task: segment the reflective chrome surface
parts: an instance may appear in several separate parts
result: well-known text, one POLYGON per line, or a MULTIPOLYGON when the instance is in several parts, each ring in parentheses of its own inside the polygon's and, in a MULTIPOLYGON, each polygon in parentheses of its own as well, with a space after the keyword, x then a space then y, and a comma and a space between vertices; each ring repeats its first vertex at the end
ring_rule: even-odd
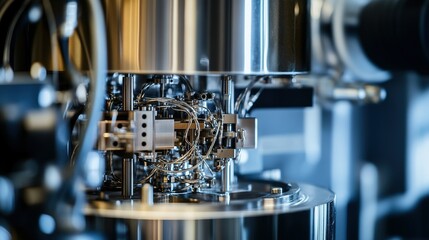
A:
POLYGON ((288 201, 278 202, 274 204, 266 204, 264 200, 268 198, 261 193, 265 187, 268 191, 270 184, 256 186, 251 192, 240 192, 232 193, 230 201, 218 202, 178 202, 172 203, 170 198, 169 203, 157 203, 152 206, 143 204, 138 200, 121 202, 116 201, 102 202, 90 206, 85 210, 93 228, 106 232, 107 237, 113 239, 335 239, 335 212, 334 205, 336 196, 330 191, 313 186, 304 184, 292 185, 299 186, 299 197, 296 197, 297 189, 293 187, 289 190, 288 201))
POLYGON ((254 75, 271 74, 292 74, 309 71, 309 46, 307 36, 307 0, 201 0, 128 0, 120 1, 104 0, 108 37, 109 61, 109 70, 113 72, 161 74, 250 74, 254 75))

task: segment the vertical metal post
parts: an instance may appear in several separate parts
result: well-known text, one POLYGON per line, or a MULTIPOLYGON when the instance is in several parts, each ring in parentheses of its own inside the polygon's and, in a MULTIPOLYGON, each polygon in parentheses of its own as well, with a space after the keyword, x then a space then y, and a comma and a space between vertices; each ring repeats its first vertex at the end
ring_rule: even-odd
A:
POLYGON ((123 159, 122 168, 122 194, 123 198, 130 198, 134 195, 133 190, 134 175, 133 174, 134 163, 133 158, 125 158, 123 159))
POLYGON ((161 99, 163 97, 165 97, 165 84, 166 83, 162 82, 160 84, 160 95, 161 99))
POLYGON ((231 76, 224 76, 222 79, 222 105, 224 113, 229 114, 233 114, 234 112, 234 84, 231 76))
POLYGON ((234 177, 234 166, 233 159, 229 158, 227 159, 225 159, 225 167, 222 172, 222 180, 221 191, 223 192, 227 192, 231 191, 233 183, 234 177))
MULTIPOLYGON (((222 79, 222 104, 223 110, 225 114, 234 114, 234 84, 232 80, 231 76, 224 76, 222 79)), ((234 164, 233 159, 229 158, 225 160, 225 166, 222 172, 222 176, 221 191, 223 192, 227 192, 231 191, 233 183, 234 177, 234 164)), ((232 147, 231 139, 227 139, 226 147, 232 147)), ((228 123, 226 131, 232 131, 232 126, 228 123)))
POLYGON ((132 111, 133 109, 133 96, 135 75, 128 75, 123 77, 123 110, 126 111, 132 111))
MULTIPOLYGON (((133 195, 133 180, 134 176, 133 172, 134 164, 133 158, 127 157, 123 159, 122 166, 122 194, 123 198, 131 198, 133 195)), ((127 75, 123 77, 123 111, 133 111, 133 99, 134 83, 135 75, 127 75)))
POLYGON ((147 183, 145 184, 144 184, 141 190, 141 196, 142 204, 152 206, 154 202, 153 197, 153 186, 147 183))

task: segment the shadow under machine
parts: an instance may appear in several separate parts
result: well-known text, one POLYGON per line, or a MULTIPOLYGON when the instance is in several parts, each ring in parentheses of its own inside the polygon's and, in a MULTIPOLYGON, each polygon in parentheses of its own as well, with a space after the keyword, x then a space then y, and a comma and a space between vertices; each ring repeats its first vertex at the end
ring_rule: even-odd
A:
MULTIPOLYGON (((121 1, 51 1, 28 1, 22 5, 7 2, 2 5, 19 11, 18 17, 9 16, 12 23, 22 22, 28 30, 23 32, 29 36, 23 45, 32 50, 32 56, 23 57, 23 49, 11 49, 11 61, 3 61, 2 92, 29 87, 35 90, 34 96, 26 96, 19 118, 14 120, 21 134, 2 150, 19 151, 13 143, 35 141, 46 135, 49 141, 37 142, 37 148, 28 143, 19 147, 31 149, 23 155, 18 154, 13 163, 2 163, 9 169, 1 172, 0 183, 13 189, 14 207, 4 208, 0 224, 9 234, 26 237, 21 231, 32 219, 37 222, 32 234, 42 237, 78 236, 92 229, 109 239, 259 239, 263 237, 270 239, 333 239, 335 230, 335 196, 331 191, 303 183, 287 183, 246 178, 236 173, 241 149, 257 147, 257 119, 249 117, 249 113, 263 89, 288 88, 303 99, 297 105, 312 105, 312 90, 295 84, 295 76, 308 73, 310 61, 308 2, 304 0, 202 1, 198 0, 164 1, 146 0, 125 0, 121 1), (28 198, 27 191, 35 186, 41 189, 46 205, 28 198), (29 165, 38 167, 29 181, 16 180, 16 176, 29 165), (43 105, 39 97, 47 91, 56 95, 51 104, 43 105), (40 119, 56 119, 56 125, 40 126, 40 119), (23 208, 33 211, 32 217, 23 222, 23 208), (31 12, 39 9, 41 16, 32 20, 31 12), (47 68, 49 74, 41 76, 47 68)), ((1 97, 1 109, 8 108, 14 98, 9 92, 7 100, 1 97)), ((264 102, 275 105, 285 100, 273 97, 264 102)), ((13 121, 2 115, 1 123, 8 127, 13 121)), ((9 133, 3 133, 2 140, 10 138, 9 133)))

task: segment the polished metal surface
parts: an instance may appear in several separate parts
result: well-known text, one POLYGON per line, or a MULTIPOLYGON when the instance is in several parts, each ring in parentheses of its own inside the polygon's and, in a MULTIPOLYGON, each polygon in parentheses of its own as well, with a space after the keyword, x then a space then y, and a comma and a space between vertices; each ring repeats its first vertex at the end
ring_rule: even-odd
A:
MULTIPOLYGON (((234 83, 230 76, 222 77, 221 89, 222 87, 222 106, 224 113, 229 114, 234 114, 234 83)), ((224 169, 223 169, 221 174, 222 182, 221 190, 224 192, 230 192, 234 183, 234 159, 228 158, 229 159, 224 159, 225 163, 224 169)), ((226 146, 231 149, 232 146, 232 139, 227 137, 226 142, 226 146)), ((232 124, 226 124, 226 132, 232 132, 232 124)))
POLYGON ((122 78, 123 82, 123 110, 126 111, 132 111, 133 109, 133 98, 134 86, 135 76, 129 75, 130 76, 125 76, 122 78))
MULTIPOLYGON (((217 202, 199 198, 205 194, 191 194, 187 197, 188 201, 184 202, 178 197, 170 196, 168 203, 156 203, 152 207, 137 200, 133 201, 110 203, 102 202, 89 206, 85 211, 92 226, 96 229, 103 230, 108 238, 115 239, 247 239, 334 239, 335 225, 335 211, 334 207, 335 197, 333 193, 327 190, 306 184, 291 185, 290 189, 282 194, 270 194, 270 184, 263 184, 248 192, 234 192, 229 194, 229 201, 221 202, 224 197, 218 196, 217 202), (262 193, 263 189, 268 190, 267 194, 262 193), (283 201, 278 201, 279 196, 283 197, 283 201), (269 204, 265 204, 266 200, 272 200, 269 204)), ((208 198, 212 195, 207 194, 202 198, 208 198)))
POLYGON ((307 38, 307 0, 301 0, 139 0, 129 0, 119 1, 103 0, 107 24, 109 59, 109 71, 127 73, 208 75, 209 74, 250 74, 254 75, 277 74, 294 74, 309 71, 309 46, 307 38))
POLYGON ((135 161, 131 158, 125 158, 123 159, 122 172, 123 176, 122 181, 122 194, 123 198, 131 198, 134 194, 134 170, 133 172, 134 165, 133 161, 135 161))

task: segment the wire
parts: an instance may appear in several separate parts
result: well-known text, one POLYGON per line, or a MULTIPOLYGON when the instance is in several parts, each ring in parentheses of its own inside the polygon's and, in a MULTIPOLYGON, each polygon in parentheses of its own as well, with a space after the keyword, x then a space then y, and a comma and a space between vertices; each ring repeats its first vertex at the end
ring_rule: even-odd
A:
POLYGON ((105 78, 107 66, 107 60, 106 51, 107 53, 105 26, 102 7, 99 1, 95 0, 88 0, 88 4, 91 14, 88 14, 90 18, 88 22, 92 31, 90 31, 91 35, 91 46, 92 60, 94 69, 90 73, 90 78, 91 84, 86 111, 87 123, 84 127, 83 133, 79 142, 81 143, 76 156, 76 163, 78 170, 80 168, 86 158, 87 154, 91 151, 93 146, 97 139, 97 127, 103 108, 105 89, 105 78))
POLYGON ((190 83, 188 78, 186 76, 182 75, 181 75, 179 79, 183 81, 189 92, 194 92, 194 90, 190 83))
MULTIPOLYGON (((262 77, 257 77, 253 79, 252 80, 248 85, 244 91, 238 96, 234 109, 235 113, 239 114, 240 117, 244 117, 245 113, 245 111, 243 111, 243 105, 241 104, 245 104, 246 101, 243 102, 248 94, 250 94, 251 91, 255 85, 255 84, 261 80, 266 78, 268 76, 260 76, 262 77)), ((259 95, 258 96, 259 98, 259 95)))
MULTIPOLYGON (((6 2, 1 6, 0 13, 0 21, 1 21, 3 17, 5 14, 5 13, 12 4, 14 1, 15 0, 10 0, 6 2)), ((7 47, 6 42, 5 40, 5 47, 4 45, 5 49, 7 47)), ((7 63, 3 62, 3 65, 6 66, 6 64, 7 63)))
POLYGON ((144 184, 142 183, 144 183, 152 177, 152 176, 159 170, 155 168, 153 169, 152 169, 151 173, 143 179, 139 181, 141 182, 140 183, 144 184))
POLYGON ((4 48, 3 57, 3 62, 4 66, 10 66, 10 55, 11 43, 14 31, 17 23, 28 4, 29 4, 30 0, 26 0, 23 5, 19 8, 17 13, 12 20, 12 21, 8 29, 6 40, 4 48))
MULTIPOLYGON (((222 118, 216 117, 209 108, 195 104, 182 101, 172 98, 159 97, 153 98, 148 97, 143 100, 145 91, 153 84, 147 84, 142 87, 138 100, 142 107, 149 104, 156 105, 156 109, 170 109, 176 112, 181 112, 186 114, 184 121, 187 122, 187 126, 184 130, 182 137, 186 145, 184 145, 186 152, 176 157, 178 158, 167 157, 160 155, 156 159, 152 166, 153 170, 139 182, 145 182, 152 178, 156 173, 161 172, 168 174, 180 174, 185 172, 194 171, 199 168, 204 171, 207 169, 213 178, 214 174, 206 160, 210 159, 214 147, 222 133, 223 124, 222 122, 222 118), (200 144, 200 140, 201 128, 200 124, 201 120, 210 125, 215 130, 213 139, 204 155, 202 155, 199 148, 200 144), (207 115, 205 118, 198 118, 198 113, 203 110, 207 115), (191 139, 189 135, 194 124, 195 124, 195 130, 191 139), (186 164, 191 163, 189 168, 186 164)), ((181 81, 187 82, 187 88, 192 89, 188 81, 185 77, 180 77, 181 81)), ((199 179, 192 180, 199 183, 200 179, 199 179)), ((216 108, 216 114, 220 108, 216 108)), ((216 107, 216 102, 214 102, 216 107)))
POLYGON ((221 121, 218 125, 215 135, 211 144, 205 156, 204 155, 204 159, 208 159, 208 158, 211 153, 217 138, 218 134, 220 131, 222 125, 223 125, 221 121))
POLYGON ((148 83, 150 84, 145 84, 143 85, 139 94, 137 97, 137 102, 140 103, 143 99, 147 90, 155 84, 151 83, 148 83))
POLYGON ((202 158, 198 163, 191 167, 186 169, 174 170, 163 169, 157 166, 154 166, 154 168, 160 171, 166 172, 169 173, 181 173, 193 170, 200 166, 203 163, 202 158))
POLYGON ((0 21, 1 21, 5 13, 5 12, 10 6, 14 1, 15 0, 10 0, 8 1, 7 1, 1 6, 0 11, 0 21))
POLYGON ((75 157, 71 160, 75 163, 73 167, 69 167, 65 180, 58 193, 58 199, 54 201, 60 229, 67 230, 71 228, 75 230, 83 230, 85 223, 85 219, 82 214, 82 208, 85 201, 85 197, 80 189, 82 182, 81 176, 88 153, 91 151, 97 139, 97 126, 102 112, 104 100, 107 63, 106 48, 106 39, 104 19, 102 8, 98 0, 88 0, 88 5, 90 10, 89 19, 91 38, 93 69, 90 73, 90 81, 91 85, 87 105, 85 112, 87 116, 87 124, 83 126, 83 133, 79 139, 79 145, 76 150, 75 157), (79 221, 69 221, 70 217, 74 219, 78 218, 79 221))
POLYGON ((83 50, 85 54, 88 65, 89 70, 90 69, 93 69, 91 62, 91 60, 89 56, 90 56, 87 44, 83 36, 82 29, 78 28, 77 29, 78 36, 81 41, 83 50))
POLYGON ((57 49, 57 37, 55 17, 53 11, 52 6, 49 1, 50 0, 42 0, 42 5, 44 8, 46 15, 47 22, 50 35, 51 48, 52 56, 53 72, 52 70, 53 77, 52 81, 54 85, 59 86, 58 75, 57 70, 58 72, 58 57, 56 49, 57 49))
MULTIPOLYGON (((158 163, 154 167, 155 170, 170 173, 181 173, 193 170, 199 167, 204 161, 201 155, 197 153, 197 148, 201 131, 197 113, 195 108, 200 106, 194 107, 185 102, 179 101, 175 99, 165 98, 147 98, 145 103, 164 103, 165 105, 157 106, 160 108, 170 108, 176 111, 181 112, 185 112, 188 116, 188 124, 184 134, 184 140, 189 147, 188 151, 178 158, 172 161, 167 161, 162 158, 158 158, 158 163), (197 163, 193 166, 189 168, 185 169, 175 170, 165 169, 166 166, 177 164, 182 164, 193 159, 197 159, 197 163), (195 124, 195 138, 191 143, 188 139, 188 135, 192 124, 195 124)), ((210 148, 208 153, 210 154, 214 144, 216 140, 214 140, 210 148)), ((146 176, 145 180, 149 179, 155 172, 151 172, 150 176, 146 176)), ((219 125, 216 132, 216 137, 217 135, 221 125, 219 125)))
POLYGON ((264 87, 261 87, 255 95, 250 96, 250 91, 244 102, 243 107, 243 111, 242 116, 246 116, 247 114, 253 106, 253 105, 257 100, 263 91, 264 89, 264 87))

